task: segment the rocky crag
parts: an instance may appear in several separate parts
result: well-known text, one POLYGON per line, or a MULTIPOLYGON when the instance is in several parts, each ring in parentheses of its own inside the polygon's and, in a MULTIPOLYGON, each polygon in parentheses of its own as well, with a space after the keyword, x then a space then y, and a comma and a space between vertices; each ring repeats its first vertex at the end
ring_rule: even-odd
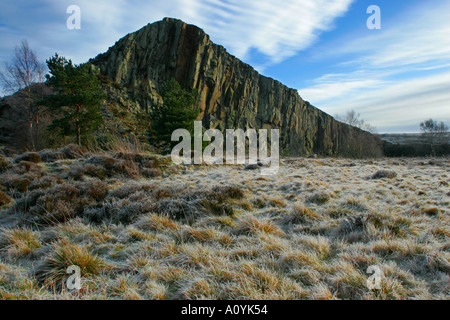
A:
POLYGON ((221 130, 235 128, 249 129, 247 128, 280 128, 280 148, 285 155, 306 156, 313 154, 332 156, 371 157, 381 155, 381 142, 379 138, 369 133, 339 122, 302 99, 296 90, 287 87, 275 80, 261 75, 251 67, 228 53, 224 47, 214 44, 202 29, 175 19, 165 18, 164 20, 151 24, 121 39, 105 53, 99 55, 90 61, 108 81, 107 91, 110 101, 131 112, 148 111, 162 104, 159 92, 166 81, 174 77, 186 89, 198 89, 198 105, 201 109, 200 118, 205 128, 216 128, 221 130))

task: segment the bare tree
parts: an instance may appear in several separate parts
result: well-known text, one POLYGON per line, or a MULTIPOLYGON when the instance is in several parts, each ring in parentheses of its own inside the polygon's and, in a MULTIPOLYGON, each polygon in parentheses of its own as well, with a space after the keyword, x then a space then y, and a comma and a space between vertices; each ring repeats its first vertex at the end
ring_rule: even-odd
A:
POLYGON ((433 155, 435 153, 437 144, 438 145, 448 144, 449 136, 449 128, 443 121, 439 122, 430 118, 430 119, 420 123, 420 129, 423 133, 424 137, 431 146, 433 155))
POLYGON ((42 108, 38 103, 35 103, 37 99, 42 99, 42 97, 36 97, 31 87, 34 83, 42 83, 45 78, 45 65, 38 60, 35 53, 30 47, 27 40, 23 40, 15 49, 14 55, 11 60, 11 61, 5 64, 4 70, 0 70, 0 80, 2 83, 4 89, 8 92, 13 92, 20 91, 23 102, 28 114, 29 132, 30 141, 32 149, 35 149, 38 142, 39 115, 42 108))
POLYGON ((360 118, 360 114, 355 112, 354 110, 349 110, 344 116, 338 115, 335 116, 336 119, 347 124, 361 129, 372 133, 376 133, 376 128, 373 126, 367 123, 362 119, 360 118))

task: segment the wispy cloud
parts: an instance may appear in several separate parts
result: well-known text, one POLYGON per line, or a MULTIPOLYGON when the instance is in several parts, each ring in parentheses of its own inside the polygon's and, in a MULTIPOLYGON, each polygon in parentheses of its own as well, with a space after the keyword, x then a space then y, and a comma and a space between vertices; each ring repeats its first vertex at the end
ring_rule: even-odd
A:
MULTIPOLYGON (((265 56, 266 64, 274 64, 294 55, 299 51, 313 44, 321 32, 332 29, 334 20, 346 12, 353 0, 286 0, 281 3, 267 0, 173 0, 161 1, 117 0, 113 1, 101 0, 92 1, 86 0, 64 0, 60 1, 46 0, 41 2, 39 8, 28 1, 16 0, 13 4, 3 3, 0 17, 6 26, 5 35, 9 40, 8 47, 17 36, 38 39, 41 45, 48 48, 63 49, 71 52, 75 61, 85 60, 101 50, 105 50, 122 36, 138 29, 150 22, 159 20, 166 16, 179 18, 204 28, 214 41, 225 46, 230 52, 240 58, 251 62, 250 51, 255 50, 265 56), (67 18, 66 9, 71 3, 80 6, 82 15, 82 29, 77 31, 67 30, 64 24, 67 18)), ((0 45, 1 55, 7 47, 0 45)))
POLYGON ((346 42, 341 46, 322 55, 321 59, 342 56, 348 58, 339 62, 339 67, 345 66, 346 72, 341 74, 329 74, 316 79, 313 85, 299 90, 302 97, 331 114, 343 113, 349 109, 354 109, 360 113, 366 121, 378 127, 379 131, 417 131, 419 122, 428 117, 434 117, 440 120, 450 122, 450 74, 448 61, 450 61, 450 22, 448 18, 450 3, 441 1, 437 3, 427 3, 407 13, 397 21, 390 24, 383 32, 366 34, 346 42))

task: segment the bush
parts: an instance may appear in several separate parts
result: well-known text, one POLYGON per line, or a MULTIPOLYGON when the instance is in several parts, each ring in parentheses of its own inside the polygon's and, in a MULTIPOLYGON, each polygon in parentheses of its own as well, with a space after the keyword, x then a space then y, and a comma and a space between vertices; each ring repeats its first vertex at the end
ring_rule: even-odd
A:
POLYGON ((152 178, 157 177, 162 175, 162 171, 156 168, 142 168, 141 171, 142 176, 146 178, 152 178))
POLYGON ((84 173, 89 176, 94 177, 101 179, 104 179, 106 176, 107 172, 106 168, 102 167, 103 166, 98 166, 91 164, 86 164, 84 167, 84 173))
POLYGON ((14 189, 22 193, 27 191, 30 184, 31 184, 31 180, 25 177, 22 177, 18 176, 10 180, 9 185, 14 189))
POLYGON ((35 152, 27 152, 29 153, 25 153, 19 156, 15 159, 15 162, 18 163, 22 161, 26 161, 35 163, 39 163, 43 161, 42 160, 39 154, 35 152))
POLYGON ((0 191, 0 208, 9 204, 12 203, 12 199, 4 193, 5 192, 0 191))
POLYGON ((108 193, 108 186, 102 182, 98 180, 92 180, 94 181, 89 181, 83 185, 86 194, 98 201, 103 200, 106 196, 108 193))
POLYGON ((10 166, 10 165, 6 159, 1 155, 0 156, 0 172, 6 171, 10 166))
POLYGON ((75 144, 70 144, 58 150, 65 156, 66 159, 78 159, 82 157, 87 153, 87 149, 85 147, 75 144))

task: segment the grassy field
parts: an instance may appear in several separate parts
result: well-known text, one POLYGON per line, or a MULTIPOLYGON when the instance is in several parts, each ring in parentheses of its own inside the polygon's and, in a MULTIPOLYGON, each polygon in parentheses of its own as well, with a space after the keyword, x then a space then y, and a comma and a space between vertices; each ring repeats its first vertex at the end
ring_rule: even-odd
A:
POLYGON ((272 176, 262 176, 259 170, 246 170, 243 165, 227 166, 175 166, 166 157, 136 153, 88 154, 73 145, 62 149, 29 153, 13 158, 0 157, 0 299, 450 299, 450 159, 378 159, 374 160, 282 158, 279 174, 272 176), (77 265, 81 271, 81 290, 67 290, 67 267, 77 265), (367 285, 369 266, 377 266, 382 270, 381 289, 370 290, 367 285))

